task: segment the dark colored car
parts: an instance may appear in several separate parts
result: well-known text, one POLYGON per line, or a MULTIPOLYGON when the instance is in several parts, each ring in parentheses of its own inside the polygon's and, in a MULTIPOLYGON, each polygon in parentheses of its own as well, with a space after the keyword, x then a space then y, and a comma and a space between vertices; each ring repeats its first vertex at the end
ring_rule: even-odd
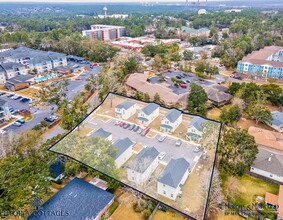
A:
POLYGON ((147 127, 142 131, 141 136, 143 136, 147 135, 147 133, 151 130, 149 129, 151 128, 147 127))
POLYGON ((10 98, 14 96, 16 94, 10 94, 6 97, 10 98))
POLYGON ((137 126, 132 130, 135 132, 137 132, 140 128, 141 127, 137 126))
POLYGON ((22 96, 18 96, 15 100, 18 100, 22 98, 22 96))
POLYGON ((0 96, 5 95, 7 93, 5 92, 0 92, 0 96))
POLYGON ((24 124, 26 122, 23 120, 18 119, 18 120, 15 121, 18 122, 22 124, 24 124))
POLYGON ((122 127, 125 129, 129 128, 130 126, 131 125, 127 123, 122 127))
POLYGON ((128 129, 131 130, 132 130, 137 126, 133 124, 131 125, 130 125, 128 129))
POLYGON ((22 113, 27 113, 27 110, 26 109, 22 109, 21 112, 22 113))
POLYGON ((46 120, 44 121, 51 123, 55 120, 49 117, 47 117, 43 119, 46 120))
POLYGON ((31 100, 27 98, 23 98, 19 100, 21 101, 19 102, 26 103, 24 102, 29 102, 31 100))
POLYGON ((181 79, 182 77, 178 75, 176 77, 177 79, 181 79))

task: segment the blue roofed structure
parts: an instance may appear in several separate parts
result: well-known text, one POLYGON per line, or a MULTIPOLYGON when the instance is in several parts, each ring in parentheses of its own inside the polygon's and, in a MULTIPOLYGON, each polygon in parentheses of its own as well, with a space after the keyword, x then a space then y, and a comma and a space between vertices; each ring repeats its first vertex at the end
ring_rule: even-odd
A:
POLYGON ((278 111, 273 111, 272 113, 271 111, 272 116, 272 120, 270 124, 268 123, 266 124, 268 124, 274 129, 279 132, 283 132, 283 113, 278 111))
POLYGON ((116 141, 116 142, 112 145, 118 149, 116 156, 115 154, 115 159, 116 159, 122 154, 129 148, 134 145, 134 141, 133 143, 129 138, 123 138, 125 139, 120 139, 116 141))
POLYGON ((140 110, 143 112, 147 115, 148 115, 152 114, 155 110, 159 108, 159 105, 158 105, 154 103, 150 103, 143 108, 140 110))
POLYGON ((182 115, 181 111, 174 109, 172 109, 172 110, 168 112, 165 116, 166 120, 167 119, 172 123, 173 123, 182 115))
POLYGON ((123 102, 117 105, 115 108, 124 109, 126 110, 130 108, 134 105, 136 104, 132 102, 126 100, 126 101, 123 102))
POLYGON ((101 128, 99 128, 99 129, 94 132, 94 133, 89 136, 94 137, 100 137, 106 139, 112 140, 112 133, 108 132, 101 128))
POLYGON ((28 218, 28 220, 82 220, 89 219, 98 220, 109 207, 113 203, 114 195, 95 186, 85 181, 78 178, 74 178, 71 182, 58 192, 45 203, 42 206, 39 210, 31 214, 28 218))

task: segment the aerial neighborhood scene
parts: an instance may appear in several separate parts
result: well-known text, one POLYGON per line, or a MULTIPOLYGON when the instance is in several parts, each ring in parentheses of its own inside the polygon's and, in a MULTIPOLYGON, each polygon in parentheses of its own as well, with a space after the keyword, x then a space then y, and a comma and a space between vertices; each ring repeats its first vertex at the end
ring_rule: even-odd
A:
POLYGON ((211 0, 111 1, 87 0, 82 2, 74 0, 28 2, 24 0, 0 1, 0 208, 1 218, 6 220, 99 220, 183 220, 187 219, 226 220, 259 219, 283 220, 283 2, 279 0, 241 0, 211 0))

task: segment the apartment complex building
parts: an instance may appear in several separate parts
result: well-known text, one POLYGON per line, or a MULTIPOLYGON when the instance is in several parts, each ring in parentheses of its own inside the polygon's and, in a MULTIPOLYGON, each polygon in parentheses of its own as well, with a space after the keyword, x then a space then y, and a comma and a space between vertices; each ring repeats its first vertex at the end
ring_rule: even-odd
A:
POLYGON ((20 48, 7 50, 3 52, 0 52, 0 61, 3 65, 7 65, 9 62, 11 66, 13 62, 15 67, 15 63, 24 65, 26 71, 21 71, 23 72, 18 74, 26 74, 30 71, 34 71, 35 70, 39 73, 44 73, 42 72, 50 71, 55 68, 59 66, 67 66, 67 59, 65 54, 49 51, 44 51, 36 50, 25 47, 18 47, 20 48))
POLYGON ((124 26, 120 26, 102 25, 92 25, 91 28, 91 30, 86 30, 82 31, 82 35, 86 37, 91 40, 98 39, 100 39, 104 41, 108 41, 112 40, 125 36, 125 28, 124 26))
POLYGON ((237 67, 237 71, 244 74, 251 74, 256 76, 259 75, 270 78, 279 78, 283 79, 283 47, 275 46, 269 46, 257 51, 255 51, 245 57, 240 61, 238 63, 237 67))

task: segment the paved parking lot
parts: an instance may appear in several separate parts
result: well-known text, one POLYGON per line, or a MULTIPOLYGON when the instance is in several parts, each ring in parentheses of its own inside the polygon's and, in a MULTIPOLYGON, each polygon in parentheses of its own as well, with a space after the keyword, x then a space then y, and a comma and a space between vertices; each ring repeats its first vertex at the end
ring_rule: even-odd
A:
POLYGON ((127 137, 133 141, 141 144, 150 147, 154 146, 159 152, 166 152, 166 156, 161 160, 167 164, 171 158, 178 158, 183 157, 189 162, 192 168, 200 156, 201 152, 197 153, 193 152, 195 146, 188 143, 183 142, 180 147, 175 146, 177 138, 175 139, 168 137, 162 142, 159 142, 156 137, 154 138, 150 138, 146 136, 145 137, 133 131, 130 131, 119 126, 115 126, 115 120, 111 119, 106 122, 102 121, 98 119, 92 119, 84 125, 96 129, 102 128, 107 131, 112 133, 114 143, 118 139, 125 138, 127 137))
MULTIPOLYGON (((186 73, 189 75, 184 77, 180 80, 182 80, 186 82, 187 80, 190 82, 194 82, 199 85, 203 86, 207 86, 212 85, 217 83, 215 80, 215 82, 212 80, 199 81, 199 77, 191 73, 186 73)), ((188 92, 188 88, 180 88, 182 87, 177 88, 175 87, 173 82, 170 80, 169 79, 167 83, 169 88, 176 94, 181 94, 186 93, 188 92)), ((175 71, 177 72, 163 72, 162 74, 167 77, 173 78, 174 77, 176 78, 177 75, 183 75, 184 73, 185 72, 181 72, 175 71)), ((159 78, 158 76, 151 78, 150 81, 151 83, 156 84, 160 83, 159 78)), ((191 86, 190 85, 190 83, 186 83, 187 87, 191 86)))

